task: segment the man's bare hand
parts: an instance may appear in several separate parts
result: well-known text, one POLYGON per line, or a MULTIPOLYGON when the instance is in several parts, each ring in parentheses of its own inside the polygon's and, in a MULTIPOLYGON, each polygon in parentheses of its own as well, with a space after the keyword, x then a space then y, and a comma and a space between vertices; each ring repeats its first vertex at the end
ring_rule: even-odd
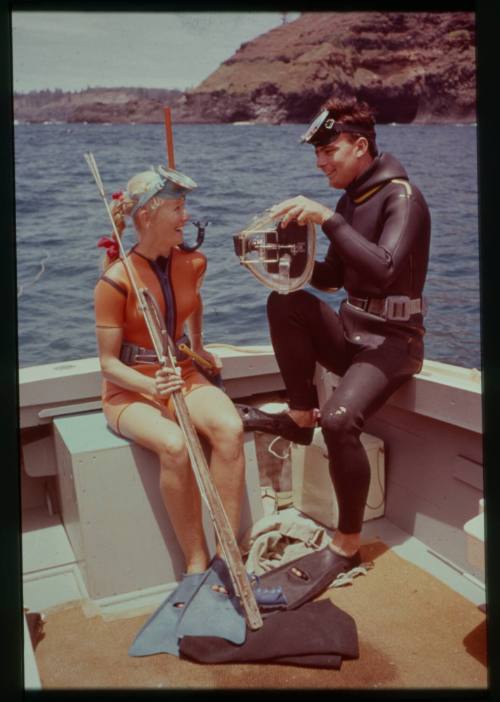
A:
POLYGON ((327 219, 333 215, 333 211, 322 204, 300 195, 277 204, 270 208, 269 213, 273 219, 282 219, 282 227, 286 227, 290 221, 295 220, 302 225, 310 222, 321 225, 327 219))

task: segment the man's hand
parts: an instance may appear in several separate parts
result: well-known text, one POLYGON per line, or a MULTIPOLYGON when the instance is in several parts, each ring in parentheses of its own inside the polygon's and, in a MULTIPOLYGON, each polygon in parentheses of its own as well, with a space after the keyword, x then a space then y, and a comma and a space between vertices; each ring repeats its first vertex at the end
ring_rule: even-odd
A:
POLYGON ((282 226, 285 228, 290 221, 295 220, 301 225, 310 222, 321 225, 327 219, 333 215, 333 211, 327 207, 317 202, 303 196, 297 196, 277 204, 270 208, 269 213, 273 219, 282 218, 282 226))

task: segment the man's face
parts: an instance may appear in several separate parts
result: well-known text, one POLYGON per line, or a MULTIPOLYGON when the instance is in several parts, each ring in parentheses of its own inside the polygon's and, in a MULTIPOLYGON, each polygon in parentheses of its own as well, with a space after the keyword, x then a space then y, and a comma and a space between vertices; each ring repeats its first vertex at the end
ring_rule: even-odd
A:
POLYGON ((330 186, 334 188, 343 189, 347 188, 354 179, 364 170, 365 166, 363 157, 366 153, 366 139, 359 138, 352 142, 347 134, 340 134, 334 141, 324 146, 317 146, 315 149, 317 167, 327 176, 330 186))

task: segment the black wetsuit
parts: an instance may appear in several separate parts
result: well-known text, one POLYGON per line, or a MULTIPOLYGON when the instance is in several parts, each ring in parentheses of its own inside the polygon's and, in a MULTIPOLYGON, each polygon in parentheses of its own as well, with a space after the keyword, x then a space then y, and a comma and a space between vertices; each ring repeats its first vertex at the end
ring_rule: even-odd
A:
POLYGON ((289 396, 290 408, 311 410, 317 402, 313 379, 316 362, 341 376, 339 384, 321 410, 321 425, 330 456, 330 470, 339 505, 339 529, 344 533, 358 533, 361 529, 370 478, 369 462, 359 438, 365 422, 393 393, 402 383, 421 369, 423 358, 423 317, 421 313, 412 314, 408 321, 391 321, 358 308, 359 300, 371 300, 400 295, 415 299, 421 298, 427 270, 430 238, 430 216, 424 197, 410 181, 402 165, 389 154, 380 154, 360 177, 351 184, 338 202, 335 214, 324 223, 322 229, 331 242, 325 260, 316 263, 310 284, 322 290, 344 287, 354 304, 342 300, 339 314, 313 294, 303 290, 287 295, 272 292, 268 300, 268 314, 273 347, 289 396))

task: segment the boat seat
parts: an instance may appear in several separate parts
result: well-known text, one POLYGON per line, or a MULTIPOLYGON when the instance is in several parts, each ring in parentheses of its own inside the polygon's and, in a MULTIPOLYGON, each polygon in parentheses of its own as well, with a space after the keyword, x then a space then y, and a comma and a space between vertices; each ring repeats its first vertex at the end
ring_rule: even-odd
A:
MULTIPOLYGON (((180 579, 184 566, 184 559, 162 501, 158 485, 159 463, 156 454, 114 433, 108 426, 102 411, 54 418, 54 438, 62 519, 91 599, 105 598, 154 587, 180 579)), ((258 468, 253 434, 246 432, 244 442, 246 465, 246 483, 239 536, 263 515, 258 468)), ((214 552, 215 540, 208 510, 204 507, 204 527, 210 551, 214 552)))

